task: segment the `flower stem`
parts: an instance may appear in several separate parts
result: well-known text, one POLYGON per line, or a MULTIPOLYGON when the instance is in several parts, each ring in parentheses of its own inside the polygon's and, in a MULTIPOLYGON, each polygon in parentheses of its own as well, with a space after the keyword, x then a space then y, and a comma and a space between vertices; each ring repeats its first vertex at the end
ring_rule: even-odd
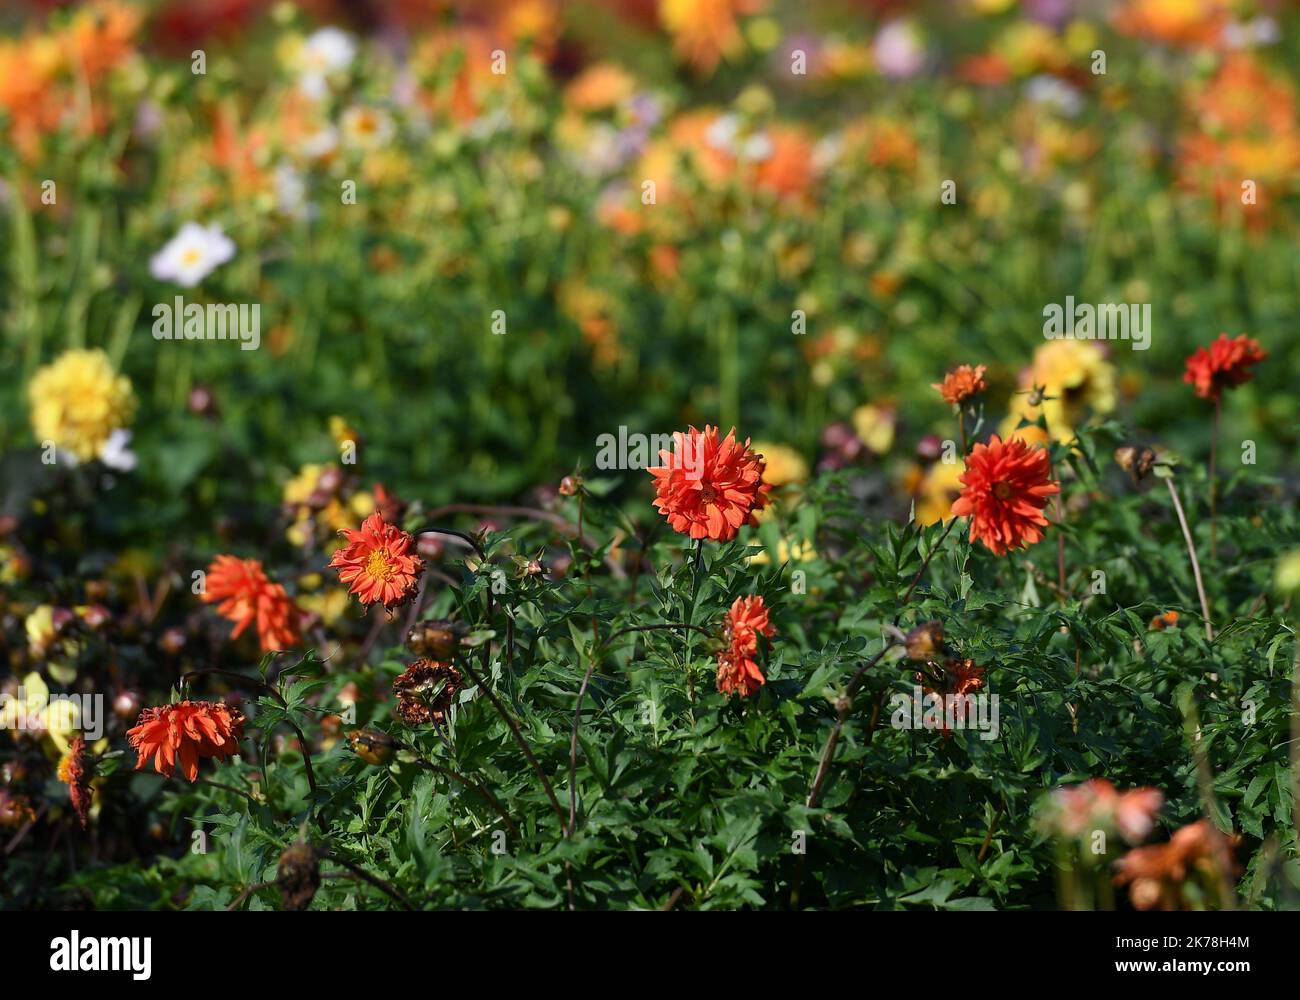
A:
POLYGON ((1215 408, 1214 413, 1208 474, 1209 482, 1210 534, 1210 552, 1212 560, 1217 557, 1217 461, 1218 440, 1220 435, 1221 409, 1221 399, 1216 397, 1214 403, 1215 408))
POLYGON ((1213 641, 1213 632, 1208 601, 1206 596, 1193 540, 1178 493, 1175 487, 1172 474, 1165 479, 1177 514, 1188 551, 1205 623, 1207 641, 1213 641))

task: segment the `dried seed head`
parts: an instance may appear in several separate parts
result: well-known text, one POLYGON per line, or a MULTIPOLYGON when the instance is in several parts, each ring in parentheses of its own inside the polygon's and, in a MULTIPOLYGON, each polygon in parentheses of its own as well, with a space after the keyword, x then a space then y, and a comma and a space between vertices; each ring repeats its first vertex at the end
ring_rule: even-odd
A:
POLYGON ((282 895, 282 908, 287 911, 300 911, 308 908, 320 884, 319 855, 310 844, 300 841, 289 846, 280 856, 276 883, 282 895))
POLYGON ((1116 449, 1114 453, 1115 460, 1120 467, 1130 474, 1135 485, 1147 476, 1151 471, 1156 459, 1156 452, 1149 447, 1128 445, 1116 449))
POLYGON ((409 725, 431 724, 442 725, 462 682, 460 672, 448 662, 419 659, 413 663, 394 681, 393 689, 398 698, 395 714, 409 725))

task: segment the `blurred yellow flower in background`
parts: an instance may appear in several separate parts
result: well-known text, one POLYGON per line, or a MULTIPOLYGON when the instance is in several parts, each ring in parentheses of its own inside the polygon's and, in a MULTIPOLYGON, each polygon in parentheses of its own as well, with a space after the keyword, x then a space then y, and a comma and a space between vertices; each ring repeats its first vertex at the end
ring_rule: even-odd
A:
POLYGON ((30 654, 37 659, 43 658, 56 637, 53 616, 53 607, 49 605, 40 605, 27 616, 24 623, 30 654))
POLYGON ((934 463, 925 471, 917 485, 914 496, 915 504, 915 520, 919 525, 927 526, 952 517, 951 507, 959 495, 963 485, 959 478, 965 471, 964 462, 945 463, 941 461, 934 463))
MULTIPOLYGON (((777 554, 777 563, 796 562, 808 562, 818 560, 818 554, 810 541, 797 541, 792 543, 783 538, 778 541, 777 554)), ((765 549, 747 559, 750 565, 767 565, 772 561, 769 552, 765 549)))
POLYGON ((67 752, 70 740, 80 729, 79 710, 75 701, 59 699, 51 704, 49 688, 39 673, 31 672, 21 680, 21 698, 9 697, 0 708, 0 726, 14 734, 24 731, 36 737, 47 737, 60 756, 67 752), (24 716, 20 726, 20 713, 24 716))
POLYGON ((1115 409, 1117 395, 1115 368, 1106 359, 1100 347, 1088 341, 1062 339, 1048 342, 1036 351, 1032 365, 1021 375, 1022 392, 1012 398, 1010 414, 1001 427, 1002 437, 1018 437, 1032 444, 1044 442, 1044 435, 1035 428, 1016 428, 1021 419, 1033 422, 1041 416, 1046 419, 1048 435, 1056 441, 1069 441, 1088 410, 1095 414, 1107 414, 1115 409), (1032 389, 1036 386, 1044 388, 1043 398, 1038 403, 1032 389))
POLYGON ((867 404, 856 408, 851 417, 851 422, 858 437, 871 451, 878 455, 882 455, 888 452, 893 444, 896 425, 896 413, 892 407, 872 404, 867 404))
POLYGON ((32 429, 37 441, 49 441, 82 461, 89 461, 100 455, 113 432, 129 424, 134 414, 135 402, 130 381, 126 376, 115 373, 106 353, 101 350, 72 349, 35 373, 28 388, 32 429))
POLYGON ((801 454, 792 447, 772 442, 753 442, 752 447, 755 452, 762 456, 765 462, 763 480, 774 487, 800 483, 807 480, 809 473, 808 464, 801 454))

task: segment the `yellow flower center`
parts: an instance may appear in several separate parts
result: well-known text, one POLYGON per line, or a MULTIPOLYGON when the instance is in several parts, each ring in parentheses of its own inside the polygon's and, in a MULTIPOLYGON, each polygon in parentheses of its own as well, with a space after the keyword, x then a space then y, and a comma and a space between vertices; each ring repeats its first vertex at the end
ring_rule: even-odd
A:
POLYGON ((1000 500, 1006 500, 1011 496, 1012 492, 1011 487, 1004 481, 1000 481, 995 483, 992 489, 993 494, 1000 500))
POLYGON ((197 249, 191 248, 184 251, 181 256, 184 264, 189 265, 193 265, 199 262, 202 258, 202 253, 197 249))
POLYGON ((398 571, 395 563, 382 551, 376 551, 371 553, 367 560, 366 571, 369 576, 387 581, 398 571))

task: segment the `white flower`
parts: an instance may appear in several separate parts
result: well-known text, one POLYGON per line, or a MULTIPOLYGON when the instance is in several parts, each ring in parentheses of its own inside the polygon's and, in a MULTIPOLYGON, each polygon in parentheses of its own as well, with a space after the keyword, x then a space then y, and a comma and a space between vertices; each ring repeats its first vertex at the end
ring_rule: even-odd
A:
POLYGON ((1071 117, 1076 115, 1084 108, 1084 100, 1079 90, 1056 77, 1048 75, 1038 75, 1029 80, 1026 89, 1027 97, 1034 102, 1054 107, 1064 114, 1071 117))
POLYGON ((312 159, 318 159, 326 157, 335 151, 338 145, 338 131, 332 126, 326 125, 308 135, 300 142, 300 149, 303 155, 312 159))
POLYGON ((706 130, 705 137, 707 143, 714 148, 739 158, 754 161, 767 160, 773 153, 773 144, 766 134, 760 131, 742 135, 740 131, 741 121, 735 114, 724 114, 713 121, 706 130))
POLYGON ((128 472, 135 468, 137 464, 137 455, 128 448, 132 437, 130 430, 116 429, 111 434, 101 449, 99 458, 105 466, 119 471, 128 472))
POLYGON ((351 63, 355 55, 356 47, 352 37, 345 31, 332 27, 325 27, 316 31, 305 40, 300 58, 303 72, 328 74, 346 69, 351 63))
POLYGON ((289 164, 282 163, 275 168, 273 179, 278 210, 289 218, 307 218, 312 214, 307 199, 307 188, 303 176, 289 164))
POLYGON ((393 121, 387 113, 379 109, 353 105, 344 112, 341 122, 341 129, 344 137, 348 144, 363 149, 372 149, 384 146, 392 136, 394 131, 393 121))
POLYGON ((299 73, 299 86, 304 93, 313 98, 320 98, 327 92, 326 79, 329 74, 342 71, 350 65, 356 53, 356 46, 351 36, 338 28, 327 27, 318 30, 308 37, 297 54, 296 62, 299 73))
POLYGON ((902 79, 914 76, 924 68, 926 53, 923 40, 915 24, 904 20, 895 20, 883 25, 873 42, 873 52, 878 70, 887 78, 902 79))
POLYGON ((184 225, 176 236, 165 245, 150 261, 150 273, 158 280, 169 280, 183 287, 194 287, 217 267, 233 258, 236 248, 217 223, 206 227, 191 222, 184 225))
POLYGON ((723 114, 710 123, 705 132, 705 140, 713 148, 730 153, 734 151, 736 137, 739 131, 739 118, 734 114, 723 114))

